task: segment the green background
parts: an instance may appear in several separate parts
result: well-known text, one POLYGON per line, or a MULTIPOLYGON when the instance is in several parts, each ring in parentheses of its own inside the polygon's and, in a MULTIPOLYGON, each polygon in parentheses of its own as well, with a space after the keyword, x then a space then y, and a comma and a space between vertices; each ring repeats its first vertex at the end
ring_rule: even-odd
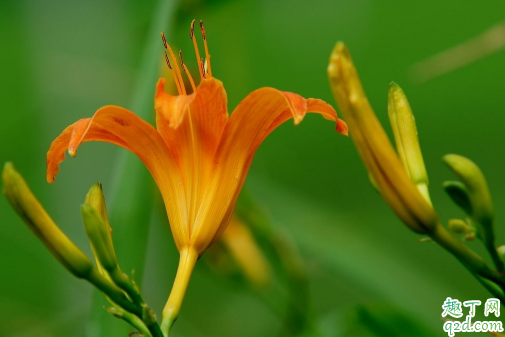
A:
MULTIPOLYGON (((505 122, 505 49, 442 76, 420 83, 410 75, 413 65, 480 34, 504 19, 505 5, 502 1, 354 1, 205 1, 191 0, 173 4, 166 29, 168 41, 177 49, 182 48, 189 68, 195 70, 188 25, 193 18, 205 20, 214 76, 223 81, 228 94, 230 110, 251 91, 264 85, 322 99, 334 105, 325 71, 330 53, 336 41, 344 40, 352 54, 372 105, 387 130, 387 86, 393 79, 405 90, 415 114, 423 151, 430 178, 432 199, 443 220, 462 215, 443 193, 441 183, 452 176, 440 161, 445 153, 458 153, 472 158, 486 174, 497 210, 498 242, 503 243, 505 167, 503 126, 505 122)), ((297 128, 288 122, 270 135, 255 156, 245 187, 259 200, 275 225, 294 239, 308 265, 313 314, 322 333, 329 336, 395 336, 385 325, 394 324, 404 330, 398 335, 442 335, 441 305, 447 296, 462 300, 485 299, 490 296, 453 257, 434 244, 416 242, 420 237, 408 230, 393 214, 371 186, 351 140, 336 134, 333 124, 310 114, 297 128)), ((107 197, 115 184, 129 184, 128 179, 119 180, 113 167, 125 151, 106 144, 86 144, 75 158, 65 162, 54 186, 45 182, 45 154, 52 140, 68 125, 109 103, 131 108, 143 74, 141 66, 146 43, 152 39, 150 23, 157 14, 155 2, 49 1, 0 1, 0 162, 12 161, 61 228, 86 252, 90 253, 78 210, 89 187, 96 181, 102 182, 107 197)), ((0 203, 0 336, 84 336, 92 302, 92 288, 63 269, 2 199, 0 203)), ((242 281, 222 275, 207 263, 198 263, 181 314, 172 336, 274 336, 282 326, 282 320, 242 281)), ((159 313, 169 293, 178 259, 158 191, 149 186, 154 196, 150 225, 145 275, 143 279, 145 299, 159 313)), ((118 250, 119 259, 133 255, 142 256, 141 248, 131 243, 118 250)), ((119 337, 133 330, 111 317, 111 325, 120 327, 119 337)), ((130 195, 136 204, 145 202, 145 195, 130 195)), ((161 61, 161 48, 146 58, 161 61)), ((154 94, 154 81, 141 88, 154 94)), ((476 242, 469 245, 482 251, 476 242)))

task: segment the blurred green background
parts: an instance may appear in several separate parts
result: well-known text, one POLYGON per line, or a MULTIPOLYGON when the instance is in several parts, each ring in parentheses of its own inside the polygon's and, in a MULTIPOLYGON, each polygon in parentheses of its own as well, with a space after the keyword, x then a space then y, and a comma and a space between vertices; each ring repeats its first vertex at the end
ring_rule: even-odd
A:
MULTIPOLYGON (((196 70, 188 26, 193 18, 205 20, 214 76, 223 81, 229 97, 229 111, 254 88, 269 86, 334 103, 325 73, 329 55, 336 41, 343 40, 350 49, 373 107, 390 134, 386 113, 388 83, 394 79, 405 90, 414 111, 431 183, 432 198, 443 220, 462 215, 441 191, 442 181, 453 177, 440 161, 445 153, 457 153, 470 157, 480 165, 487 177, 497 207, 498 243, 505 243, 503 232, 504 217, 501 206, 505 203, 505 171, 503 126, 505 122, 505 49, 422 83, 412 76, 412 67, 432 56, 477 36, 505 19, 505 4, 501 0, 473 2, 449 1, 269 1, 214 1, 193 0, 174 3, 165 29, 169 43, 184 50, 189 69, 196 70)), ((435 244, 416 242, 420 238, 399 222, 371 186, 351 139, 336 135, 333 125, 311 114, 297 127, 287 123, 274 132, 258 150, 245 186, 267 211, 272 222, 294 240, 307 264, 312 311, 322 336, 396 336, 387 325, 394 324, 402 329, 398 336, 442 335, 441 305, 447 296, 462 300, 485 299, 490 296, 457 261, 435 244)), ((90 253, 78 210, 90 185, 101 180, 107 197, 115 183, 128 185, 128 181, 116 181, 114 165, 125 151, 106 144, 86 144, 76 158, 65 162, 54 186, 45 182, 45 154, 51 142, 66 126, 109 103, 132 108, 146 44, 152 38, 149 27, 158 7, 154 2, 122 1, 0 1, 0 108, 0 162, 12 161, 61 228, 86 252, 90 253)), ((4 198, 0 200, 0 336, 85 336, 92 302, 92 287, 66 273, 14 213, 4 198)), ((204 262, 197 265, 180 317, 172 336, 274 336, 284 323, 246 283, 224 276, 204 262)), ((150 222, 146 269, 143 279, 144 297, 159 314, 174 279, 178 257, 158 193, 151 185, 154 201, 150 222)), ((112 317, 110 325, 119 326, 117 336, 125 336, 131 329, 112 317)), ((135 245, 120 248, 119 258, 137 253, 135 245)), ((146 59, 161 60, 161 48, 146 59)), ((154 93, 154 81, 144 89, 154 93)), ((132 196, 143 202, 145 195, 132 196)), ((480 252, 478 243, 469 244, 480 252)))

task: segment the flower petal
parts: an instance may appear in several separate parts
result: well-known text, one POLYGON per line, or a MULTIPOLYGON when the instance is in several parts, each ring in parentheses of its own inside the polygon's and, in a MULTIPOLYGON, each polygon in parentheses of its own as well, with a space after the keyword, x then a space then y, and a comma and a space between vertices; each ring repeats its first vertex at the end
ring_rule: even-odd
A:
POLYGON ((237 197, 244 182, 253 157, 256 150, 268 134, 281 124, 293 117, 296 125, 302 120, 309 109, 320 114, 325 118, 345 125, 345 123, 338 120, 335 110, 323 101, 311 99, 307 100, 297 94, 284 92, 271 88, 263 88, 253 92, 242 101, 232 114, 227 124, 214 159, 213 176, 208 183, 201 208, 198 214, 191 234, 197 248, 203 251, 224 231, 231 215, 237 197), (221 207, 214 207, 217 203, 221 207))
POLYGON ((188 202, 190 206, 190 224, 194 219, 204 191, 201 186, 205 186, 210 175, 213 159, 228 118, 227 107, 227 96, 221 81, 211 78, 201 82, 195 93, 187 95, 172 96, 164 92, 165 79, 158 80, 155 99, 155 106, 157 113, 157 127, 165 142, 177 161, 186 187, 188 202))
MULTIPOLYGON (((69 126, 53 141, 47 154, 47 164, 46 179, 48 183, 53 183, 59 171, 59 164, 65 160, 65 152, 69 147, 69 143, 73 133, 78 130, 86 129, 91 118, 84 118, 69 126)), ((98 140, 110 143, 129 149, 126 143, 100 126, 95 124, 96 125, 88 130, 85 141, 91 141, 98 140)), ((75 156, 75 147, 74 150, 69 150, 72 156, 75 156)))
POLYGON ((83 142, 94 141, 100 141, 112 143, 127 149, 138 156, 150 172, 157 184, 162 194, 170 221, 176 243, 179 247, 189 236, 187 222, 187 210, 183 183, 176 163, 171 153, 166 146, 159 133, 149 124, 128 110, 117 106, 105 106, 98 110, 92 118, 82 119, 67 128, 53 141, 47 154, 47 179, 51 184, 58 172, 58 164, 64 160, 64 153, 66 149, 74 156, 78 148, 83 142))
MULTIPOLYGON (((213 157, 218 145, 228 117, 227 108, 227 96, 221 81, 211 78, 201 82, 196 92, 190 95, 184 95, 172 96, 164 92, 165 79, 160 79, 157 84, 155 100, 155 106, 157 113, 157 128, 176 158, 181 161, 183 156, 193 157, 194 151, 207 157, 213 157)), ((188 167, 182 167, 183 171, 188 167)))

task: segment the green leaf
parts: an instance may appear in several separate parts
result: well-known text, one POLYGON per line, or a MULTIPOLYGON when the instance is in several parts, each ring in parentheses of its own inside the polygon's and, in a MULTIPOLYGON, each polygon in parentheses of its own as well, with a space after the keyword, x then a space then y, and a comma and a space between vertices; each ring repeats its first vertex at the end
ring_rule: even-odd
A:
POLYGON ((467 215, 472 216, 472 208, 470 200, 468 195, 468 191, 463 183, 456 181, 445 181, 443 184, 443 188, 455 204, 461 208, 467 215))

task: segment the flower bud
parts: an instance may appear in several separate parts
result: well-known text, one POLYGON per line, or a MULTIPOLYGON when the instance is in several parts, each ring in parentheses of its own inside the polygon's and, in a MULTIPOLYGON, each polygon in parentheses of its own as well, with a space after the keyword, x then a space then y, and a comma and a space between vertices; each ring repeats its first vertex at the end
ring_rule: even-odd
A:
POLYGON ((505 262, 505 245, 501 245, 497 247, 497 250, 498 254, 502 260, 503 261, 505 262))
POLYGON ((85 199, 85 204, 81 206, 81 210, 83 221, 93 254, 100 272, 106 278, 110 280, 127 293, 131 300, 138 305, 144 305, 139 290, 131 279, 125 274, 120 269, 112 239, 112 230, 108 219, 105 198, 103 194, 101 183, 96 183, 90 189, 85 199))
POLYGON ((233 216, 227 228, 223 234, 221 240, 232 257, 238 265, 249 282, 254 285, 259 287, 264 286, 270 282, 270 270, 269 265, 265 257, 261 251, 251 232, 243 222, 235 216, 233 216))
POLYGON ((331 55, 328 71, 331 87, 337 103, 349 126, 351 135, 362 158, 380 193, 393 210, 403 222, 416 232, 425 234, 432 232, 438 224, 438 216, 432 207, 426 200, 412 181, 397 155, 371 107, 365 94, 349 52, 343 43, 337 43, 331 55))
POLYGON ((428 193, 428 178, 424 162, 419 143, 418 134, 415 122, 415 119, 408 101, 403 91, 395 82, 390 84, 388 96, 388 113, 396 144, 396 148, 400 158, 410 178, 418 188, 427 201, 432 204, 428 193))
POLYGON ((3 185, 3 192, 9 201, 11 205, 32 231, 45 245, 50 251, 63 265, 68 270, 77 277, 82 278, 86 278, 93 269, 92 263, 89 259, 57 226, 41 205, 33 194, 20 174, 15 169, 12 163, 6 163, 4 167, 2 175, 3 185))
POLYGON ((116 269, 118 264, 108 227, 94 207, 89 204, 83 204, 81 207, 81 213, 85 229, 95 256, 100 265, 107 271, 112 271, 116 269))
POLYGON ((444 156, 443 160, 448 166, 462 181, 466 189, 470 205, 471 205, 471 215, 475 220, 484 226, 489 226, 492 224, 494 214, 492 201, 484 175, 476 164, 470 160, 462 156, 452 154, 444 156))
POLYGON ((110 226, 107 211, 105 197, 103 193, 102 187, 101 183, 95 183, 90 189, 87 194, 85 198, 85 203, 93 207, 100 217, 104 222, 109 233, 112 233, 112 230, 110 226))
POLYGON ((459 219, 450 219, 448 222, 448 228, 454 233, 459 234, 463 234, 467 233, 471 231, 471 227, 463 220, 459 219))

